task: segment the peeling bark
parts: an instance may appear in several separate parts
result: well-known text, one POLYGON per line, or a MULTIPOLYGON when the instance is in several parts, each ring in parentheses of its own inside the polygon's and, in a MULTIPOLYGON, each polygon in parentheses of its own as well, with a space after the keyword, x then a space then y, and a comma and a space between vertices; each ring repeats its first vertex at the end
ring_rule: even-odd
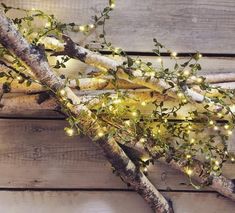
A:
POLYGON ((63 82, 53 73, 48 64, 43 50, 36 46, 30 45, 19 33, 12 22, 0 11, 0 41, 2 45, 12 52, 26 64, 42 84, 47 86, 55 92, 63 88, 65 91, 65 98, 71 100, 73 104, 67 104, 66 106, 74 115, 78 120, 78 124, 85 134, 87 135, 102 147, 107 158, 116 170, 120 173, 121 177, 135 189, 149 204, 155 212, 162 213, 170 213, 174 211, 168 202, 155 188, 140 170, 134 164, 116 142, 114 138, 106 138, 107 134, 101 137, 97 137, 99 131, 104 128, 99 122, 96 117, 85 105, 80 103, 81 101, 72 91, 69 87, 64 87, 63 82))

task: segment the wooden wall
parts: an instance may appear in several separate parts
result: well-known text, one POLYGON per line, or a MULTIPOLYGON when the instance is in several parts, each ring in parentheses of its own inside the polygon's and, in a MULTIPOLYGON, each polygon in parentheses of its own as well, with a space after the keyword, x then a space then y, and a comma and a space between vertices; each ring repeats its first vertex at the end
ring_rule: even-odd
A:
MULTIPOLYGON (((50 110, 30 109, 24 112, 13 112, 3 108, 0 113, 0 212, 9 213, 43 213, 55 212, 104 213, 127 213, 131 212, 142 213, 152 212, 144 201, 134 192, 125 185, 119 178, 112 174, 110 166, 104 158, 101 150, 85 137, 68 138, 64 133, 63 129, 66 123, 61 115, 50 110)), ((114 44, 139 55, 145 55, 144 59, 154 61, 154 57, 149 55, 152 48, 152 38, 156 37, 167 46, 180 53, 189 53, 198 50, 205 56, 202 60, 203 73, 227 73, 235 71, 235 2, 231 0, 213 0, 209 1, 201 0, 117 0, 116 8, 109 23, 108 35, 114 44)), ((235 204, 229 200, 219 195, 208 188, 197 190, 190 186, 187 179, 182 174, 158 163, 149 169, 149 176, 151 180, 163 194, 172 199, 174 208, 176 213, 218 213, 222 212, 229 213, 235 212, 235 204)), ((69 22, 85 23, 90 20, 90 16, 101 9, 109 1, 103 0, 3 0, 4 4, 28 8, 38 8, 55 14, 59 19, 69 22)), ((231 164, 225 164, 224 174, 231 178, 235 178, 235 166, 231 164)), ((79 63, 75 63, 70 66, 73 70, 88 69, 79 63)), ((230 148, 234 151, 233 139, 235 135, 230 140, 230 148)))

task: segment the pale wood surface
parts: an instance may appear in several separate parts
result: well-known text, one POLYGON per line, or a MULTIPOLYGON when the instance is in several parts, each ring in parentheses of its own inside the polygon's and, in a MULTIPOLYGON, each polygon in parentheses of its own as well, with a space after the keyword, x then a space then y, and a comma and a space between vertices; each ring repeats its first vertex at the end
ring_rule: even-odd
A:
MULTIPOLYGON (((101 150, 95 144, 85 137, 67 137, 63 130, 67 122, 60 120, 38 120, 2 119, 0 122, 1 135, 0 133, 0 171, 3 171, 0 176, 0 187, 19 188, 82 188, 127 189, 127 186, 117 177, 112 172, 111 167, 105 159, 101 150)), ((151 180, 159 189, 170 190, 196 190, 189 185, 188 178, 176 171, 157 162, 156 165, 149 167, 149 176, 151 180)), ((235 164, 227 164, 224 168, 224 174, 231 178, 235 178, 235 164)), ((210 190, 208 187, 202 190, 210 190)))
MULTIPOLYGON (((0 211, 6 213, 52 213, 50 212, 63 213, 67 212, 74 213, 128 213, 132 212, 139 213, 150 213, 152 212, 142 198, 136 192, 114 192, 106 191, 102 192, 98 191, 63 191, 55 192, 49 191, 39 192, 25 191, 21 192, 17 191, 0 191, 0 198, 1 202, 0 211)), ((234 203, 225 198, 218 196, 213 193, 168 192, 163 194, 171 199, 173 203, 175 213, 222 213, 233 213, 235 208, 234 203)))
MULTIPOLYGON (((66 212, 93 213, 113 213, 126 212, 146 213, 151 212, 146 203, 134 192, 112 190, 124 190, 129 189, 119 178, 112 174, 110 166, 105 159, 101 150, 85 137, 78 137, 70 138, 65 135, 63 129, 66 124, 64 120, 39 120, 0 119, 0 188, 5 189, 0 191, 0 212, 9 213, 46 213, 53 212, 62 213, 66 212), (11 188, 31 189, 76 189, 79 191, 6 191, 11 188)), ((201 0, 194 1, 190 0, 151 0, 147 1, 137 0, 117 0, 117 5, 107 26, 108 37, 115 45, 123 48, 128 51, 149 52, 153 49, 152 38, 156 38, 170 48, 178 52, 193 52, 197 50, 204 53, 235 53, 235 2, 231 0, 224 1, 216 0, 207 1, 201 0)), ((168 192, 164 194, 172 199, 175 213, 233 213, 235 209, 235 204, 225 198, 219 196, 215 193, 211 193, 209 188, 204 188, 200 193, 188 185, 188 180, 184 175, 161 164, 157 163, 149 168, 149 177, 157 188, 163 190, 185 190, 177 192, 168 192)), ((14 0, 3 0, 2 2, 15 7, 38 8, 54 14, 62 21, 84 24, 91 21, 91 17, 94 13, 98 13, 108 1, 104 0, 26 0, 22 1, 14 0)), ((230 73, 235 71, 235 58, 224 58, 218 57, 209 58, 205 57, 201 60, 202 74, 213 73, 230 73)), ((1 110, 0 116, 20 117, 21 116, 43 118, 62 118, 63 116, 50 110, 42 110, 38 107, 25 112, 19 111, 14 113, 1 110)), ((94 70, 78 61, 71 61, 61 73, 66 74, 70 70, 70 77, 76 76, 78 71, 87 73, 94 70)), ((234 164, 226 164, 224 168, 224 174, 231 178, 235 178, 234 164)), ((156 67, 158 65, 155 57, 141 57, 146 61, 151 61, 156 67)), ((229 143, 230 149, 235 150, 232 142, 235 138, 234 134, 229 143)), ((72 36, 76 41, 80 41, 82 36, 72 36)), ((173 65, 166 56, 166 66, 173 65)))
MULTIPOLYGON (((235 2, 232 0, 223 1, 217 0, 206 1, 202 0, 192 1, 194 0, 151 0, 147 1, 137 0, 117 0, 116 9, 112 15, 112 19, 108 22, 107 27, 108 38, 116 45, 124 48, 130 51, 151 51, 153 47, 152 38, 157 38, 167 46, 179 52, 192 52, 196 50, 209 53, 235 53, 235 37, 234 33, 235 19, 235 2)), ((89 22, 92 15, 99 12, 108 1, 104 0, 52 0, 48 1, 28 0, 21 1, 15 0, 3 0, 5 4, 27 8, 38 8, 54 14, 61 20, 68 22, 75 22, 83 24, 89 22)))

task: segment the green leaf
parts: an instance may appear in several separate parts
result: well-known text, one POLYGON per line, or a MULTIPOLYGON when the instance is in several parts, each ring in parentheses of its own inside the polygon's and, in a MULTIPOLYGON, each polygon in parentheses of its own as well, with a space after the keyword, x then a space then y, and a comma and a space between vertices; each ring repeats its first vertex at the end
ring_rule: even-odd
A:
POLYGON ((132 58, 128 57, 127 58, 127 63, 128 67, 131 67, 132 66, 134 62, 132 58))
POLYGON ((29 87, 32 83, 29 79, 26 83, 26 86, 29 87))
POLYGON ((0 72, 0 78, 1 78, 5 77, 5 73, 4 72, 0 72))
POLYGON ((9 82, 5 82, 4 84, 3 82, 2 88, 4 93, 9 93, 11 89, 10 84, 9 82))

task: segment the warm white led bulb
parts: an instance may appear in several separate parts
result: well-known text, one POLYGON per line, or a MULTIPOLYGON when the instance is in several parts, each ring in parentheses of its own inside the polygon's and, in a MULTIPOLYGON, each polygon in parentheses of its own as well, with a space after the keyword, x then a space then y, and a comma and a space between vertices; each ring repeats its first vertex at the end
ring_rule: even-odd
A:
POLYGON ((84 30, 85 32, 85 27, 86 26, 83 25, 79 26, 79 30, 83 32, 84 30))
POLYGON ((74 130, 71 128, 67 128, 66 130, 66 134, 69 136, 73 136, 74 134, 74 130))
POLYGON ((171 55, 172 57, 176 57, 177 56, 177 52, 172 52, 171 55))

